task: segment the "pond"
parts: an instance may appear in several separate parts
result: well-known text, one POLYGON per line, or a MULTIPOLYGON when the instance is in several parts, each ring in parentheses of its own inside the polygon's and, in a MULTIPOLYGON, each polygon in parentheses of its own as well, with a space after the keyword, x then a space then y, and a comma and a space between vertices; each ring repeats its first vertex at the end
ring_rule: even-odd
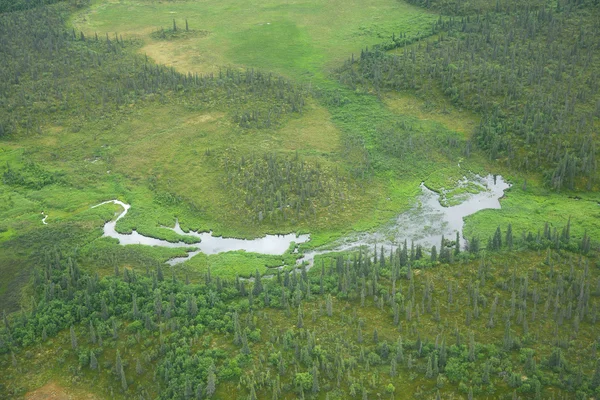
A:
POLYGON ((500 176, 489 175, 485 177, 475 175, 470 178, 463 178, 458 184, 457 189, 470 188, 451 198, 457 205, 443 206, 441 200, 447 200, 447 196, 453 194, 444 192, 438 193, 431 190, 421 183, 421 193, 410 210, 400 214, 388 224, 371 232, 356 233, 341 239, 324 250, 318 250, 306 253, 298 262, 307 262, 310 268, 316 255, 332 252, 346 251, 363 246, 385 246, 387 252, 394 250, 407 239, 409 248, 413 240, 415 245, 420 244, 428 251, 435 244, 439 252, 442 236, 453 241, 458 231, 462 246, 467 242, 462 236, 465 217, 484 209, 501 209, 500 200, 504 195, 504 191, 511 186, 500 176))

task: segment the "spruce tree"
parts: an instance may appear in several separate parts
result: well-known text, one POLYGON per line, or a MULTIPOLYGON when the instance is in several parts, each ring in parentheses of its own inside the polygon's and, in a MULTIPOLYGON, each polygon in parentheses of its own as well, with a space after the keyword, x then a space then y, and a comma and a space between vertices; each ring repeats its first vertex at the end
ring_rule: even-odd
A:
POLYGON ((506 241, 506 246, 510 249, 508 250, 512 250, 513 246, 513 239, 512 226, 509 222, 507 229, 505 243, 506 241))
POLYGON ((258 270, 256 268, 255 273, 255 275, 253 291, 252 292, 254 296, 258 296, 263 290, 263 288, 261 280, 261 275, 260 275, 258 270))
POLYGON ((96 333, 92 322, 91 319, 89 324, 90 336, 90 341, 92 344, 96 344, 97 340, 96 333))
POLYGON ((90 368, 94 370, 96 370, 98 367, 98 362, 94 352, 92 351, 90 351, 90 368))
POLYGON ((207 377, 206 394, 209 398, 213 396, 216 390, 216 382, 215 367, 212 363, 209 369, 207 377))
POLYGON ((78 346, 77 339, 73 325, 71 325, 70 330, 70 334, 72 349, 76 350, 78 346))
POLYGON ((455 246, 454 253, 455 255, 459 255, 460 251, 460 235, 458 231, 456 233, 455 246))
POLYGON ((314 394, 318 393, 320 389, 319 387, 318 370, 316 366, 317 365, 313 365, 312 372, 312 376, 313 380, 312 385, 312 393, 314 394))
POLYGON ((119 372, 121 383, 121 384, 123 391, 127 391, 128 387, 127 381, 125 375, 122 364, 119 372))
POLYGON ((437 250, 435 245, 433 245, 431 251, 430 261, 433 263, 435 263, 437 260, 437 250))
POLYGON ((297 328, 303 328, 303 313, 302 306, 301 303, 298 307, 298 315, 297 328))
POLYGON ((326 311, 328 316, 331 317, 333 312, 332 297, 329 293, 326 298, 326 311))
POLYGON ((122 362, 120 354, 120 352, 117 348, 116 356, 115 367, 115 372, 119 375, 123 367, 122 366, 122 362))
POLYGON ((596 364, 596 368, 594 374, 592 378, 591 384, 590 386, 594 389, 598 389, 596 388, 600 387, 600 359, 597 359, 596 364))

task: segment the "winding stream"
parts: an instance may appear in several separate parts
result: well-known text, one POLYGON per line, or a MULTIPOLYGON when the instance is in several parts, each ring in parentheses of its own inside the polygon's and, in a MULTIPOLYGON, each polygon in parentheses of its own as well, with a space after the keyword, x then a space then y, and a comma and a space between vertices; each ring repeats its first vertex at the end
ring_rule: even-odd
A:
MULTIPOLYGON (((440 246, 442 236, 453 240, 457 231, 461 234, 461 243, 465 243, 462 233, 465 217, 484 209, 497 209, 501 208, 499 200, 510 186, 502 177, 489 175, 485 177, 476 176, 471 179, 464 178, 459 184, 459 188, 475 187, 477 193, 470 193, 466 190, 454 199, 461 203, 448 207, 441 206, 440 195, 421 184, 422 193, 410 210, 401 214, 389 224, 371 232, 358 233, 350 235, 337 241, 327 248, 308 252, 297 263, 308 262, 308 268, 312 267, 315 255, 349 250, 363 246, 385 246, 387 251, 395 249, 406 240, 419 244, 427 249, 434 245, 440 246)), ((300 244, 310 240, 310 235, 266 235, 265 237, 249 240, 213 236, 212 232, 184 232, 177 221, 174 228, 167 228, 183 236, 190 236, 200 239, 198 243, 171 242, 145 236, 134 230, 131 234, 122 234, 115 231, 116 223, 126 215, 131 206, 118 200, 110 200, 91 207, 93 208, 111 203, 123 206, 123 211, 113 220, 104 225, 104 236, 118 239, 121 245, 137 244, 175 248, 194 248, 184 257, 171 258, 167 264, 175 265, 186 261, 201 252, 208 255, 240 250, 256 253, 274 255, 282 255, 289 250, 292 243, 300 244)))
POLYGON ((212 232, 184 232, 177 221, 174 228, 169 228, 180 235, 196 237, 201 240, 197 243, 171 242, 142 235, 135 230, 130 234, 122 234, 117 232, 115 228, 118 221, 126 215, 131 206, 118 200, 110 200, 91 207, 94 208, 111 203, 119 205, 124 209, 114 220, 105 223, 103 236, 118 239, 120 245, 142 244, 140 245, 158 246, 174 248, 194 248, 195 250, 188 252, 187 256, 172 258, 167 264, 174 265, 184 262, 201 252, 209 255, 242 250, 255 253, 274 255, 283 255, 290 247, 292 243, 304 243, 310 239, 310 235, 298 235, 293 234, 281 235, 268 235, 264 237, 251 240, 228 238, 213 236, 212 232))

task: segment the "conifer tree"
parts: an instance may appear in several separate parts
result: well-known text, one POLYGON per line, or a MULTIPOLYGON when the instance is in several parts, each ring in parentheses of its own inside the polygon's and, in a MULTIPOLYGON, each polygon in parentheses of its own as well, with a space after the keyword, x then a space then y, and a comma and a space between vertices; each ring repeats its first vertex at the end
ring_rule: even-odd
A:
POLYGON ((206 393, 207 397, 211 398, 214 394, 216 390, 216 381, 215 368, 214 364, 211 364, 211 365, 208 372, 207 378, 206 393))
POLYGON ((318 393, 320 389, 319 386, 318 370, 315 364, 313 366, 311 374, 313 379, 312 384, 312 393, 314 394, 318 393))
POLYGON ((513 246, 513 239, 512 226, 509 222, 507 229, 505 243, 506 241, 506 246, 510 249, 508 250, 512 250, 513 246))
POLYGON ((77 339, 73 325, 71 325, 70 330, 70 335, 72 348, 73 350, 77 349, 78 346, 77 339))
POLYGON ((119 374, 122 368, 122 359, 121 361, 120 351, 117 349, 116 355, 115 370, 116 373, 119 374))
POLYGON ((332 297, 329 293, 326 298, 326 311, 328 316, 331 317, 333 313, 332 297))
POLYGON ((456 233, 455 245, 454 254, 457 255, 460 253, 460 236, 458 230, 456 233))
POLYGON ((298 307, 298 315, 297 328, 303 328, 303 313, 302 306, 301 303, 298 307))
POLYGON ((96 370, 98 367, 98 362, 94 352, 92 351, 90 351, 90 368, 94 370, 96 370))
POLYGON ((96 344, 97 340, 96 333, 91 319, 89 324, 90 336, 90 341, 92 344, 96 344))
POLYGON ((597 359, 596 363, 596 367, 591 382, 591 387, 594 389, 598 389, 596 388, 600 387, 600 359, 597 359))
POLYGON ((123 390, 123 391, 127 391, 128 387, 127 381, 125 375, 122 364, 119 371, 119 373, 121 382, 121 386, 123 390))
POLYGON ((261 281, 261 277, 257 269, 255 271, 255 275, 253 291, 252 292, 254 296, 258 296, 263 290, 262 282, 261 281))

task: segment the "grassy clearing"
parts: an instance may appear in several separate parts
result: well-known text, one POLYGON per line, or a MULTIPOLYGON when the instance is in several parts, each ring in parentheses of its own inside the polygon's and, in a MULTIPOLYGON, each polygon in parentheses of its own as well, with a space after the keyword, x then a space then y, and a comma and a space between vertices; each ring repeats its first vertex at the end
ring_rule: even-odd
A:
POLYGON ((237 277, 252 277, 257 270, 261 275, 277 273, 277 267, 288 266, 294 266, 296 261, 297 256, 289 252, 280 256, 249 253, 241 251, 211 255, 206 255, 201 253, 191 259, 180 266, 176 266, 175 269, 190 276, 190 279, 197 280, 201 280, 209 269, 211 274, 228 279, 233 279, 237 277))
POLYGON ((562 229, 567 223, 570 217, 575 237, 582 237, 585 231, 591 238, 600 238, 600 198, 597 193, 566 192, 558 193, 544 188, 533 182, 528 181, 524 189, 524 178, 516 177, 512 180, 513 186, 506 193, 505 197, 501 201, 502 208, 498 210, 485 210, 467 217, 464 231, 465 237, 470 237, 474 234, 478 234, 482 239, 492 236, 496 227, 500 226, 504 228, 510 223, 514 233, 520 235, 531 231, 535 236, 539 229, 543 229, 544 222, 548 222, 552 228, 562 229))
MULTIPOLYGON (((339 166, 340 158, 349 160, 352 168, 361 167, 366 149, 372 157, 378 157, 373 132, 374 127, 386 125, 396 119, 394 113, 413 115, 405 109, 392 106, 389 113, 383 104, 369 96, 355 96, 327 78, 327 71, 346 57, 362 47, 377 43, 395 33, 404 32, 409 36, 426 31, 435 17, 405 4, 377 1, 367 4, 350 2, 341 6, 335 2, 324 4, 235 4, 203 5, 195 3, 98 3, 84 16, 74 18, 76 26, 85 31, 118 32, 143 38, 147 46, 156 47, 161 61, 171 60, 171 64, 182 72, 193 71, 206 72, 220 65, 240 65, 267 68, 311 84, 312 88, 325 91, 325 96, 338 95, 350 101, 340 107, 332 107, 326 99, 321 101, 330 111, 326 111, 320 106, 309 110, 302 118, 289 121, 280 131, 267 138, 260 135, 244 146, 244 140, 235 142, 238 154, 258 148, 271 151, 278 148, 305 150, 305 154, 322 155, 317 161, 339 166), (210 35, 200 38, 188 38, 159 43, 147 37, 148 26, 162 26, 166 15, 170 26, 172 18, 187 18, 191 27, 209 31, 210 35), (215 25, 215 19, 225 11, 230 22, 227 27, 215 25), (351 143, 356 137, 368 144, 363 146, 351 143), (212 57, 214 64, 199 59, 204 55, 212 57), (135 24, 128 21, 134 12, 137 18, 135 24)), ((370 181, 362 183, 359 192, 367 192, 371 202, 359 199, 351 208, 362 211, 362 216, 351 210, 343 220, 354 218, 353 230, 367 229, 390 218, 396 213, 409 206, 411 198, 418 193, 418 184, 436 171, 454 169, 450 163, 436 155, 424 168, 411 165, 413 160, 393 165, 379 165, 374 168, 384 171, 370 181)), ((168 177, 176 192, 204 193, 199 188, 210 188, 212 199, 202 202, 203 209, 210 213, 231 208, 213 207, 224 200, 214 198, 219 192, 214 186, 216 171, 204 167, 201 157, 194 157, 195 163, 186 163, 189 158, 178 154, 178 160, 186 164, 186 171, 173 179, 170 170, 158 175, 168 177), (194 172, 195 165, 202 166, 206 178, 194 172)), ((323 218, 323 224, 312 230, 314 243, 322 243, 333 236, 339 236, 348 224, 340 224, 330 218, 323 218)), ((227 219, 228 212, 210 219, 227 223, 211 222, 213 230, 245 235, 242 228, 231 229, 233 221, 227 219)), ((445 127, 417 115, 423 133, 445 127)), ((157 165, 157 159, 164 160, 164 146, 160 146, 160 153, 154 154, 150 148, 147 165, 157 165)), ((143 141, 134 141, 137 150, 129 149, 122 154, 146 154, 143 141)), ((130 171, 149 171, 148 167, 126 159, 125 163, 131 166, 130 171)), ((175 127, 173 113, 163 120, 158 112, 156 119, 175 127)), ((447 126, 464 134, 469 124, 447 126)), ((186 151, 193 153, 194 143, 202 143, 196 135, 186 151)), ((215 145, 215 135, 206 135, 206 140, 215 145)), ((178 127, 172 130, 180 136, 185 130, 178 127)), ((462 173, 460 169, 451 173, 459 178, 462 173)), ((156 126, 156 122, 146 119, 148 125, 156 126)), ((224 140, 231 144, 231 138, 225 135, 224 140)), ((452 117, 439 122, 448 124, 452 117)), ((458 159, 452 159, 451 164, 457 164, 458 159)), ((387 159, 384 164, 395 161, 387 159)), ((176 146, 174 141, 167 146, 176 146)), ((198 224, 193 228, 204 228, 198 224)))
POLYGON ((98 1, 89 9, 75 16, 73 20, 76 27, 89 34, 111 32, 143 38, 147 44, 141 51, 184 72, 217 72, 220 67, 226 65, 264 68, 298 79, 305 75, 308 81, 313 75, 322 76, 327 69, 336 67, 338 63, 365 46, 373 45, 395 33, 404 32, 411 35, 428 30, 435 17, 416 7, 390 0, 348 1, 337 0, 326 2, 269 1, 265 2, 255 0, 242 3, 232 0, 217 2, 146 2, 132 1, 110 2, 98 1), (160 43, 148 36, 159 27, 171 28, 173 17, 181 28, 187 18, 190 28, 211 32, 207 36, 199 38, 184 38, 182 42, 160 43))
POLYGON ((400 114, 412 116, 425 121, 431 120, 439 123, 449 129, 464 135, 465 139, 471 139, 475 129, 479 122, 479 118, 473 113, 467 110, 461 109, 454 105, 440 93, 439 96, 433 97, 426 100, 416 97, 412 94, 396 92, 398 93, 386 93, 384 96, 384 102, 391 110, 400 114))

